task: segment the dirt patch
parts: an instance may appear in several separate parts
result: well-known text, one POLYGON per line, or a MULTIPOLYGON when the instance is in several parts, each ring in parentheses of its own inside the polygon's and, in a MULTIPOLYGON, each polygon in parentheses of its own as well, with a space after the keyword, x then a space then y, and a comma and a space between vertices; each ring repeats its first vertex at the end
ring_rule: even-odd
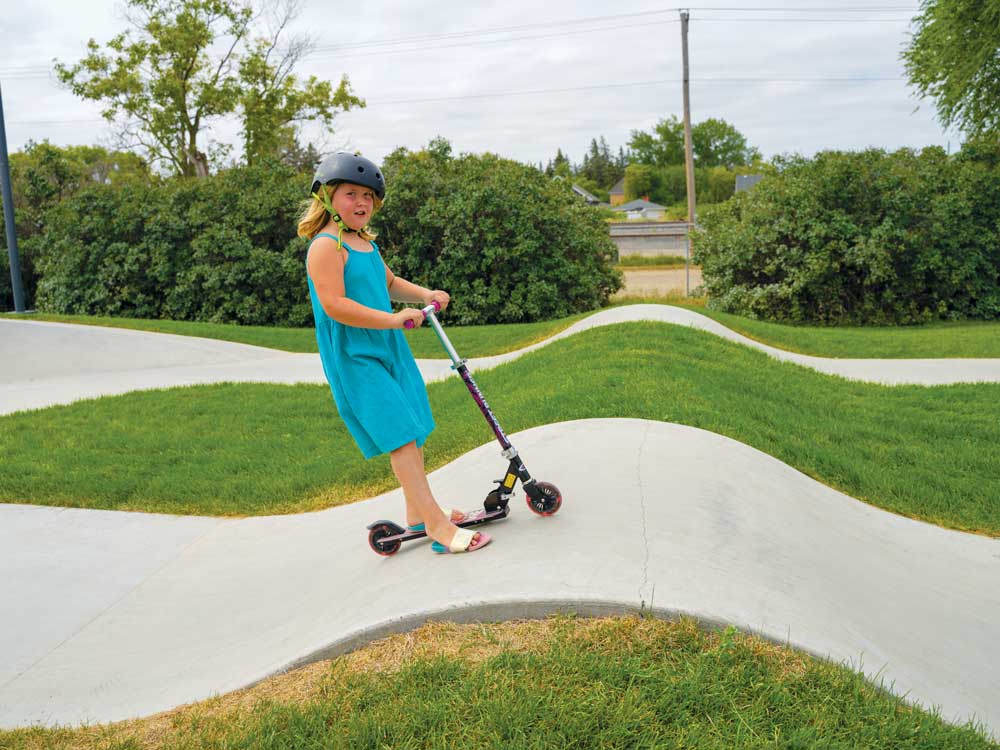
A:
MULTIPOLYGON (((680 293, 684 295, 686 288, 686 272, 684 268, 666 270, 645 270, 639 269, 623 271, 625 284, 622 290, 617 293, 614 297, 633 296, 654 296, 680 293)), ((701 269, 696 267, 689 268, 691 291, 702 284, 702 276, 701 269)))

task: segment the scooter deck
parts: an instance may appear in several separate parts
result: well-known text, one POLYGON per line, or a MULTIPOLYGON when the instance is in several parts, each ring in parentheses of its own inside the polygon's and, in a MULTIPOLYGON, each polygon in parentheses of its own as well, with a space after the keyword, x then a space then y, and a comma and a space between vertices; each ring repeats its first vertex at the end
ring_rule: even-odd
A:
MULTIPOLYGON (((506 518, 509 514, 510 510, 509 506, 502 506, 493 511, 482 509, 470 512, 462 521, 454 524, 462 529, 506 518)), ((415 531, 407 529, 395 535, 383 537, 380 541, 387 544, 398 541, 403 542, 422 538, 427 536, 426 531, 415 531)), ((387 521, 379 521, 370 525, 369 529, 378 524, 388 523, 397 528, 402 528, 393 522, 387 521)))

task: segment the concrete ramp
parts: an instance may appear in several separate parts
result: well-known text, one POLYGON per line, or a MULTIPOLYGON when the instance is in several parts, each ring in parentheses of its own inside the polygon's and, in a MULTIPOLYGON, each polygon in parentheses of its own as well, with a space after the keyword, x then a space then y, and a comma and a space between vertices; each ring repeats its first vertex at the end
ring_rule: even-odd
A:
MULTIPOLYGON (((530 513, 520 492, 509 519, 484 527, 495 537, 491 546, 466 556, 434 555, 426 541, 411 543, 390 559, 377 556, 368 548, 365 525, 380 518, 404 520, 400 491, 319 513, 243 519, 208 519, 0 505, 0 726, 111 721, 150 714, 242 687, 299 663, 344 652, 385 634, 414 627, 428 618, 466 620, 534 617, 557 611, 591 614, 651 610, 664 617, 684 613, 711 624, 728 624, 877 674, 908 700, 941 707, 945 719, 961 722, 975 715, 995 731, 1000 727, 1000 689, 994 656, 1000 653, 1000 541, 948 530, 886 513, 838 493, 753 448, 703 430, 652 421, 617 419, 556 423, 511 436, 533 476, 558 484, 565 498, 561 511, 548 519, 530 513)), ((473 509, 506 466, 497 446, 489 443, 431 474, 431 484, 441 505, 473 509)))

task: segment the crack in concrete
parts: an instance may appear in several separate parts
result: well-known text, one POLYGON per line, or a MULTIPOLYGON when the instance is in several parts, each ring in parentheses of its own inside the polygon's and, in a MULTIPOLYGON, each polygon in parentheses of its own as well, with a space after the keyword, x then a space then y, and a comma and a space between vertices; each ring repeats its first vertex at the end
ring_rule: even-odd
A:
MULTIPOLYGON (((645 613, 647 608, 645 596, 648 585, 648 567, 650 554, 646 520, 645 501, 645 495, 642 478, 642 463, 643 453, 650 430, 648 423, 643 431, 642 441, 639 448, 636 467, 638 491, 641 514, 641 527, 644 551, 642 581, 639 589, 640 607, 641 612, 645 613)), ((650 597, 648 610, 652 611, 653 605, 653 594, 655 594, 655 585, 650 597)))

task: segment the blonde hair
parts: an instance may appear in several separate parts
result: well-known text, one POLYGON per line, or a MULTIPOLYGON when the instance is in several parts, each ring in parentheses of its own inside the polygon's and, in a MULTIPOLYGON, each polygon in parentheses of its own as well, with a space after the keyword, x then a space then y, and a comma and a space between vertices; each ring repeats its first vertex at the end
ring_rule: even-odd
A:
MULTIPOLYGON (((312 240, 331 221, 332 215, 323 202, 314 196, 302 202, 297 231, 298 236, 312 240)), ((332 201, 335 190, 341 183, 331 185, 320 185, 318 195, 332 205, 332 201)), ((360 238, 370 241, 375 239, 377 235, 367 226, 356 232, 360 238)), ((383 201, 375 195, 373 207, 373 215, 381 208, 383 201)), ((343 244, 338 239, 338 244, 343 244)))

